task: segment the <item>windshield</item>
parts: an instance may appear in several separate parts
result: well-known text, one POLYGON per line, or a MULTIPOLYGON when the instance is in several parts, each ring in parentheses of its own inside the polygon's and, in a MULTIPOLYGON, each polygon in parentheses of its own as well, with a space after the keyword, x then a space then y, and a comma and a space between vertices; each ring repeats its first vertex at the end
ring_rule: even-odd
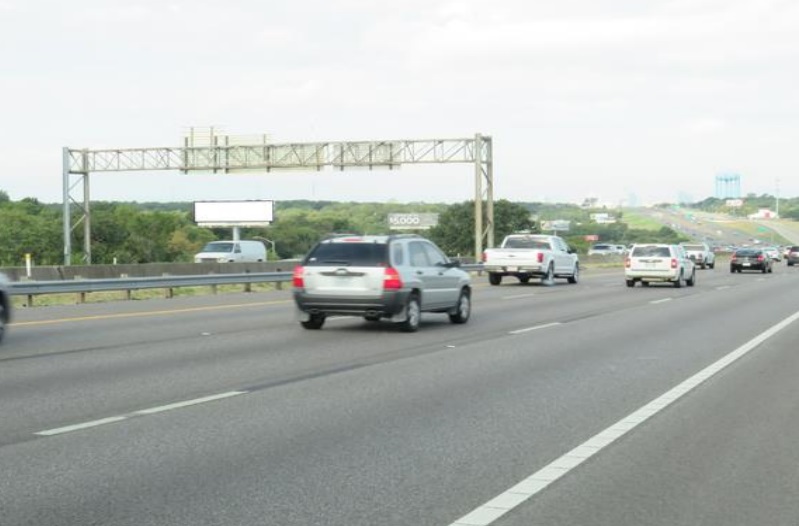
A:
POLYGON ((683 246, 685 250, 696 251, 704 251, 705 247, 701 245, 683 245, 683 246))
POLYGON ((235 243, 231 242, 211 242, 206 245, 202 250, 202 252, 221 253, 228 253, 232 252, 234 247, 235 243))

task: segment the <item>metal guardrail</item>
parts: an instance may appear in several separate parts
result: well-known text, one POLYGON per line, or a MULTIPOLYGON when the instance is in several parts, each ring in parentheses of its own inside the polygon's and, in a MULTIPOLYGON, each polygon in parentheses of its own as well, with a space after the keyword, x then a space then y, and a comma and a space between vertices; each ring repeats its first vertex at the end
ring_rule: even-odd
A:
MULTIPOLYGON (((217 274, 186 276, 168 276, 102 279, 89 279, 54 281, 22 281, 9 283, 9 287, 11 295, 25 295, 30 296, 46 294, 73 293, 83 294, 93 292, 116 291, 127 291, 147 289, 171 289, 183 287, 212 286, 238 284, 264 283, 268 282, 281 283, 291 281, 293 272, 289 271, 273 272, 229 274, 217 274)), ((479 272, 482 268, 482 264, 467 264, 461 266, 462 270, 479 272)))

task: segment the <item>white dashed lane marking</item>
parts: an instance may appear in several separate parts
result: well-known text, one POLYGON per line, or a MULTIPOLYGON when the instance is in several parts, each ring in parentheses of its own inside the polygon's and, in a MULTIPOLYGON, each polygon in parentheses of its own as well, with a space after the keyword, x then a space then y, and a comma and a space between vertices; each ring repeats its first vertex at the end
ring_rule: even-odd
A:
POLYGON ((554 322, 531 327, 510 331, 509 330, 509 334, 520 334, 524 333, 556 326, 561 325, 561 322, 554 322))
POLYGON ((674 298, 668 297, 670 298, 665 298, 657 300, 650 301, 650 304, 659 304, 667 302, 672 300, 674 298))
POLYGON ((217 394, 155 407, 136 411, 127 414, 100 419, 67 426, 41 431, 33 434, 43 436, 52 436, 86 429, 123 421, 133 417, 154 414, 223 399, 248 393, 250 391, 232 391, 225 393, 217 394))

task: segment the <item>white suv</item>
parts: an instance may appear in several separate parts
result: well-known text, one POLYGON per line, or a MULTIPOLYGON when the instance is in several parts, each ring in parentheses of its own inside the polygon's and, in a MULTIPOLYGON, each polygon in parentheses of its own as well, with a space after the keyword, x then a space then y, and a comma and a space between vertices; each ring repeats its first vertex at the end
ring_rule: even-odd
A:
POLYGON ((329 315, 350 315, 361 316, 368 321, 387 320, 398 323, 403 331, 413 332, 418 329, 422 312, 446 313, 452 323, 460 324, 468 322, 471 310, 471 279, 469 274, 461 269, 458 262, 449 260, 437 246, 425 238, 414 235, 368 236, 344 235, 319 242, 295 269, 293 277, 294 297, 301 325, 307 329, 320 329, 329 315))
POLYGON ((683 247, 679 245, 661 244, 634 244, 625 260, 625 278, 627 287, 634 287, 636 282, 641 282, 643 286, 648 286, 652 282, 670 282, 675 287, 681 287, 683 282, 689 286, 694 286, 696 281, 696 271, 694 262, 688 257, 683 247))

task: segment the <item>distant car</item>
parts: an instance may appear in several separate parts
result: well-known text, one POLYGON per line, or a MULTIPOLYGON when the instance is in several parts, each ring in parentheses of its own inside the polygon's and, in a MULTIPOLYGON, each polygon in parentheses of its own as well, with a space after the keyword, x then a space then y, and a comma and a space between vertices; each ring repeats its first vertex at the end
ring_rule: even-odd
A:
POLYGON ((701 242, 699 243, 681 243, 689 258, 694 261, 694 263, 704 269, 709 267, 711 269, 715 267, 715 254, 707 243, 701 242))
POLYGON ((623 246, 621 250, 620 250, 619 246, 615 245, 607 244, 596 244, 589 248, 587 253, 589 256, 594 255, 618 255, 623 253, 623 246))
POLYGON ((782 258, 779 249, 776 247, 763 247, 763 252, 773 261, 781 262, 782 258))
POLYGON ((5 329, 11 318, 11 300, 8 285, 9 282, 7 278, 4 274, 0 273, 0 342, 2 342, 5 333, 5 329))
POLYGON ((644 287, 653 282, 669 282, 678 288, 684 283, 689 286, 694 286, 696 282, 696 270, 694 262, 690 259, 682 246, 669 244, 634 244, 625 260, 625 279, 627 287, 634 287, 637 282, 641 282, 644 287))
POLYGON ((759 271, 763 273, 768 273, 772 272, 772 260, 761 248, 746 248, 739 249, 731 255, 730 266, 730 273, 740 273, 745 270, 750 270, 759 271))
POLYGON ((799 246, 792 246, 788 248, 785 258, 786 258, 786 262, 788 266, 792 266, 797 263, 799 263, 799 246))
POLYGON ((321 329, 327 317, 339 315, 360 316, 371 322, 385 320, 396 322, 404 332, 415 332, 419 327, 422 312, 446 313, 452 323, 461 324, 468 322, 471 311, 471 276, 459 267, 459 262, 451 260, 432 242, 418 235, 371 235, 367 236, 341 236, 319 241, 293 271, 293 293, 301 326, 307 329, 321 329))

